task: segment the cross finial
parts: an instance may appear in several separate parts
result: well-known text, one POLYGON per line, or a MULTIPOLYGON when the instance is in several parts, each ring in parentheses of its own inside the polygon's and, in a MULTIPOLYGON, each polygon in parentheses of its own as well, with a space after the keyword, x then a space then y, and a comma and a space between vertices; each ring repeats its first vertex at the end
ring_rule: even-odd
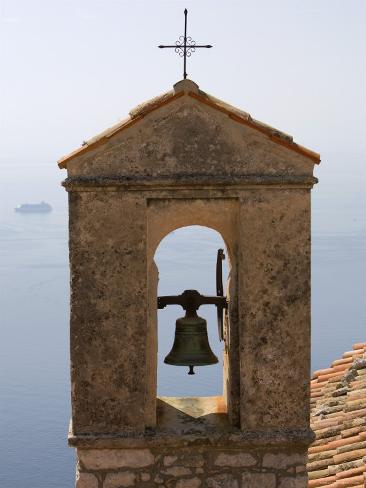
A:
POLYGON ((187 36, 187 14, 188 12, 186 8, 184 11, 185 20, 184 31, 184 35, 179 37, 179 38, 174 45, 159 45, 158 48, 174 48, 176 53, 183 57, 184 63, 183 76, 185 80, 187 78, 186 65, 186 58, 191 56, 192 53, 195 52, 196 48, 211 48, 213 45, 196 45, 195 41, 189 36, 187 36))

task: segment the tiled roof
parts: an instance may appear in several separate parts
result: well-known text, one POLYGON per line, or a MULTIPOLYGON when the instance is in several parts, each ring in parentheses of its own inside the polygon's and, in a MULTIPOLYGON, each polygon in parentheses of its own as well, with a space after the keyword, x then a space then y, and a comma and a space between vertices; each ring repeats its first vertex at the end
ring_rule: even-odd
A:
POLYGON ((291 136, 255 119, 249 114, 210 95, 200 90, 198 86, 190 80, 182 80, 174 85, 174 89, 150 100, 138 106, 130 111, 129 117, 92 138, 84 142, 82 146, 59 160, 58 164, 60 168, 66 168, 69 161, 82 154, 106 142, 114 135, 130 127, 142 119, 148 114, 158 109, 162 106, 170 103, 183 96, 190 97, 223 113, 236 122, 247 126, 264 134, 274 142, 303 155, 307 157, 318 165, 321 159, 319 154, 294 142, 291 136))
POLYGON ((309 449, 308 471, 309 477, 309 488, 321 487, 334 488, 366 488, 366 342, 354 344, 352 351, 344 353, 342 358, 333 362, 330 368, 317 371, 313 374, 311 385, 311 425, 316 435, 316 439, 309 449))

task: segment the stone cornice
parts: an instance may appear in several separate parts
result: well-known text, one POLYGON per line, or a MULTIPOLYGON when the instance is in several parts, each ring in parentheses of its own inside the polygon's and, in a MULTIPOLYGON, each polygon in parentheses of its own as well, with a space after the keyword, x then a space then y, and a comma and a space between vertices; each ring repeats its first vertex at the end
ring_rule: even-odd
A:
POLYGON ((214 177, 211 175, 199 174, 201 175, 160 175, 159 177, 145 176, 129 176, 107 177, 97 176, 93 177, 77 176, 68 177, 61 184, 69 191, 84 191, 102 189, 114 191, 123 190, 130 191, 167 190, 171 189, 178 190, 200 189, 217 190, 226 190, 246 188, 269 187, 273 187, 282 188, 286 187, 295 188, 307 188, 311 189, 318 181, 316 177, 310 176, 278 175, 274 176, 270 175, 241 175, 219 176, 214 177))
POLYGON ((271 431, 244 431, 242 432, 237 429, 233 429, 226 431, 211 431, 188 434, 178 434, 173 431, 161 431, 152 429, 140 434, 133 432, 127 432, 115 434, 77 434, 73 433, 71 424, 68 439, 69 446, 89 449, 125 449, 163 447, 207 446, 211 448, 256 448, 269 449, 273 447, 283 449, 309 446, 314 440, 314 433, 309 429, 283 429, 271 431))

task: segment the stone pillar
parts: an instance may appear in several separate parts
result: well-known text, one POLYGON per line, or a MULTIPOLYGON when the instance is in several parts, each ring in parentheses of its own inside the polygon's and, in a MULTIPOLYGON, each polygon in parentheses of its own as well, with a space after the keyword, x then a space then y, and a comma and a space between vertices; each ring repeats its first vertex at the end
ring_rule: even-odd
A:
POLYGON ((147 293, 145 200, 134 193, 94 191, 69 191, 69 207, 71 295, 71 370, 72 392, 72 421, 74 433, 111 433, 123 430, 144 431, 145 427, 146 330, 147 314, 146 297, 147 293))
POLYGON ((240 274, 239 295, 240 325, 241 426, 243 430, 294 429, 307 429, 309 424, 310 322, 310 193, 307 189, 267 189, 243 193, 241 200, 240 229, 240 274))

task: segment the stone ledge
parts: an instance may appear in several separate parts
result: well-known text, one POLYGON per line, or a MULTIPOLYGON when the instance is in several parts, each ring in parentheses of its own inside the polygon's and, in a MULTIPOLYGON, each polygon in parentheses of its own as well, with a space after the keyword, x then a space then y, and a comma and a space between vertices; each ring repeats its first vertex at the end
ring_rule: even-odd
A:
POLYGON ((138 190, 201 189, 216 189, 221 191, 244 188, 269 187, 277 187, 312 188, 319 180, 312 176, 307 176, 279 175, 275 176, 269 175, 265 176, 255 175, 238 175, 216 176, 202 174, 188 175, 178 175, 140 176, 133 176, 129 175, 114 177, 103 177, 105 176, 91 177, 76 176, 66 178, 62 183, 66 190, 72 190, 76 191, 92 189, 95 190, 99 188, 117 190, 121 189, 126 190, 138 190))
POLYGON ((219 432, 229 432, 231 428, 226 411, 226 404, 223 396, 193 397, 157 397, 157 425, 156 430, 159 432, 168 432, 178 435, 206 434, 209 432, 216 434, 219 432))
POLYGON ((135 449, 159 447, 209 447, 213 449, 224 449, 260 448, 267 450, 271 449, 272 447, 284 449, 288 448, 292 449, 309 446, 314 440, 314 433, 309 429, 301 429, 297 430, 285 429, 274 431, 248 431, 242 432, 236 429, 232 429, 226 432, 211 432, 195 434, 188 434, 178 435, 174 432, 164 431, 150 430, 140 434, 134 434, 130 432, 113 434, 75 434, 71 427, 68 437, 69 446, 87 449, 135 449))

